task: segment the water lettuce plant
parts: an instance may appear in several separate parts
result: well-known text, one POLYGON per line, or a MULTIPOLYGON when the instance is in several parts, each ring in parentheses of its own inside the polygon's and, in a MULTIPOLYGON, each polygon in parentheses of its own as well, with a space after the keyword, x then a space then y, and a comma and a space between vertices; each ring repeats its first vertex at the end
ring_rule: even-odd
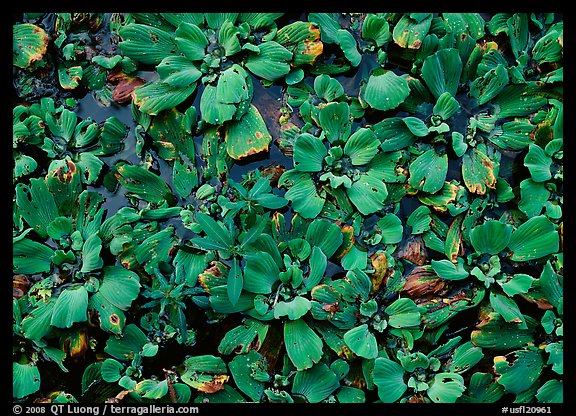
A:
POLYGON ((13 403, 369 403, 377 407, 389 403, 527 403, 538 406, 564 403, 563 340, 563 15, 556 13, 519 12, 489 13, 268 13, 246 12, 188 13, 159 11, 144 13, 23 13, 13 20, 13 171, 12 229, 13 297, 13 403))

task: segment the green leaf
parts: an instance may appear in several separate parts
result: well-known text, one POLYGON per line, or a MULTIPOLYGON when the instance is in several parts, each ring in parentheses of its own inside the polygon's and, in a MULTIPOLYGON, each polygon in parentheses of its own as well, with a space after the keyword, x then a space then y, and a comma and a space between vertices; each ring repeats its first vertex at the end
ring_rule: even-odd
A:
POLYGON ((70 328, 74 323, 87 321, 88 297, 88 293, 85 287, 80 285, 67 288, 61 292, 56 301, 50 324, 59 328, 70 328))
POLYGON ((135 324, 130 324, 125 327, 121 337, 111 336, 107 341, 104 351, 116 359, 122 361, 130 361, 134 358, 136 354, 141 352, 143 347, 148 341, 148 340, 144 332, 135 324))
POLYGON ((471 193, 475 193, 479 195, 485 195, 489 188, 495 189, 496 185, 496 179, 494 163, 488 156, 476 148, 471 148, 463 155, 462 172, 462 177, 466 186, 471 193))
POLYGON ((498 64, 497 66, 489 71, 481 77, 475 79, 470 86, 470 96, 478 98, 478 105, 483 105, 495 97, 508 85, 509 81, 508 72, 503 64, 498 64))
POLYGON ((478 254, 488 254, 495 255, 499 253, 507 247, 512 235, 513 227, 509 224, 505 224, 499 221, 493 220, 489 220, 480 225, 474 226, 470 232, 470 240, 473 247, 478 254))
POLYGON ((74 66, 68 67, 61 65, 58 68, 58 77, 60 86, 65 90, 72 90, 78 87, 82 79, 83 73, 83 68, 80 66, 74 66))
POLYGON ((228 331, 221 340, 217 351, 225 355, 235 352, 238 354, 244 354, 253 349, 258 350, 262 344, 263 344, 270 326, 255 319, 248 318, 240 325, 228 331))
POLYGON ((421 205, 413 211, 407 219, 406 224, 411 227, 411 233, 414 235, 421 234, 430 229, 431 217, 430 218, 431 213, 430 209, 426 205, 421 205))
POLYGON ((439 50, 425 59, 422 66, 421 75, 432 95, 438 100, 443 93, 447 92, 455 98, 457 91, 463 66, 458 50, 453 48, 447 48, 439 50))
POLYGON ((345 95, 344 89, 341 83, 337 79, 333 78, 326 74, 319 74, 314 80, 314 90, 317 96, 322 99, 328 103, 335 101, 339 98, 345 95))
POLYGON ((385 152, 391 152, 402 149, 411 145, 418 140, 417 136, 413 134, 402 117, 394 117, 385 119, 377 123, 372 127, 376 135, 381 142, 381 150, 385 152))
POLYGON ((307 290, 310 290, 318 284, 319 284, 323 277, 326 270, 327 264, 327 257, 319 246, 313 246, 311 252, 311 254, 309 259, 310 269, 309 275, 303 278, 303 283, 307 290))
POLYGON ((498 313, 492 312, 482 324, 479 329, 472 332, 471 337, 471 341, 474 345, 485 349, 504 350, 509 350, 513 348, 518 348, 530 343, 534 343, 534 335, 529 326, 528 330, 519 328, 519 324, 513 323, 507 323, 498 313))
POLYGON ((164 396, 168 393, 168 387, 167 380, 158 381, 156 380, 145 380, 138 382, 134 389, 137 394, 146 399, 158 399, 164 396))
MULTIPOLYGON (((202 72, 188 59, 182 56, 169 56, 162 60, 162 62, 155 68, 161 80, 165 83, 173 87, 179 88, 190 87, 202 76, 202 72)), ((150 113, 145 109, 151 104, 148 104, 143 110, 141 105, 140 109, 149 114, 157 114, 160 108, 167 109, 170 107, 163 108, 166 106, 155 106, 156 110, 154 112, 150 113)))
POLYGON ((318 116, 318 123, 322 128, 327 140, 331 143, 338 143, 347 140, 351 130, 351 125, 350 106, 345 102, 330 102, 320 109, 318 116))
POLYGON ((466 389, 463 377, 457 374, 449 373, 440 373, 435 375, 433 380, 427 393, 431 400, 436 403, 455 403, 456 401, 466 389))
POLYGON ((294 142, 294 148, 293 157, 295 169, 302 172, 321 172, 323 162, 328 152, 322 140, 308 133, 303 133, 298 136, 294 142))
POLYGON ((539 388, 535 396, 539 403, 564 403, 563 395, 564 389, 562 381, 553 379, 547 381, 539 388))
POLYGON ((41 376, 38 367, 31 362, 26 364, 21 364, 13 361, 13 397, 17 399, 21 399, 34 393, 40 389, 41 376))
POLYGON ((82 267, 80 271, 84 273, 91 272, 98 269, 102 268, 103 264, 104 264, 103 260, 100 256, 100 252, 102 248, 102 242, 100 238, 97 234, 93 234, 85 241, 82 250, 82 267))
POLYGON ((515 301, 511 298, 507 296, 491 291, 490 294, 490 304, 494 310, 502 316, 506 322, 512 322, 521 324, 518 327, 521 329, 528 329, 523 315, 515 301))
POLYGON ((344 29, 339 29, 337 32, 338 42, 347 60, 351 63, 353 67, 357 67, 360 63, 362 59, 362 55, 358 51, 357 43, 354 37, 348 30, 344 29))
POLYGON ((223 13, 204 13, 204 17, 209 28, 216 30, 220 29, 226 22, 235 23, 240 13, 222 12, 223 13))
POLYGON ((362 174, 358 180, 352 183, 352 186, 345 191, 350 199, 350 200, 363 215, 371 215, 384 207, 384 202, 388 195, 388 191, 384 182, 367 174, 362 174))
POLYGON ((403 229, 402 221, 395 214, 391 213, 386 215, 377 222, 382 238, 381 242, 384 244, 395 244, 399 243, 402 239, 403 229))
POLYGON ((520 200, 518 204, 518 209, 524 213, 529 218, 539 215, 544 207, 550 196, 550 192, 546 188, 545 184, 533 181, 533 180, 529 178, 523 180, 520 184, 520 200))
POLYGON ((385 17, 372 13, 367 13, 362 25, 361 36, 364 39, 374 42, 377 47, 381 47, 393 39, 389 29, 389 24, 385 17))
POLYGON ((419 156, 411 163, 409 169, 410 175, 408 180, 408 184, 413 187, 428 193, 434 193, 440 190, 444 185, 448 169, 448 158, 446 154, 440 156, 434 149, 430 149, 419 156))
POLYGON ((262 366, 266 367, 267 365, 266 359, 259 353, 251 349, 247 354, 238 355, 228 364, 231 373, 238 388, 254 402, 259 402, 264 394, 264 384, 262 381, 256 380, 253 376, 255 369, 262 366))
POLYGON ((497 382, 503 386, 507 392, 517 395, 529 389, 538 379, 543 369, 544 365, 541 352, 537 349, 529 348, 527 349, 517 350, 506 355, 494 357, 494 371, 499 375, 497 382))
POLYGON ((223 23, 218 33, 218 41, 219 45, 223 48, 226 56, 230 56, 240 52, 242 48, 239 39, 238 40, 239 31, 232 22, 228 20, 223 23))
POLYGON ((383 111, 391 110, 396 108, 407 98, 410 93, 410 89, 407 80, 401 76, 397 76, 393 71, 387 71, 383 73, 375 70, 370 76, 366 85, 364 93, 364 99, 369 105, 375 109, 383 111))
POLYGON ((322 192, 319 193, 313 180, 308 173, 299 172, 296 170, 290 170, 283 173, 279 180, 279 186, 285 186, 289 184, 290 189, 286 193, 284 197, 291 202, 291 206, 294 211, 298 213, 304 218, 310 219, 314 218, 321 212, 325 202, 325 198, 322 192))
POLYGON ((461 280, 467 278, 469 275, 468 271, 465 270, 464 265, 464 258, 458 258, 458 262, 456 265, 449 260, 444 259, 439 261, 431 260, 431 264, 433 269, 441 278, 449 280, 461 280))
MULTIPOLYGON (((133 103, 139 107, 140 111, 150 115, 157 115, 162 111, 174 108, 183 102, 192 95, 196 88, 196 81, 189 81, 197 75, 196 71, 192 70, 186 73, 177 75, 184 77, 191 84, 180 86, 175 86, 163 81, 150 82, 136 88, 132 93, 133 103)), ((182 83, 173 76, 168 81, 175 83, 182 83)))
POLYGON ((388 321, 389 325, 395 328, 405 328, 420 325, 421 316, 418 307, 411 298, 401 298, 396 300, 391 304, 385 308, 384 312, 388 315, 388 321))
POLYGON ((250 105, 247 113, 239 120, 230 121, 226 126, 225 134, 226 148, 228 154, 234 159, 239 160, 252 155, 267 151, 272 138, 260 113, 254 105, 250 105))
POLYGON ((122 377, 121 373, 124 369, 124 367, 121 363, 114 359, 109 358, 103 361, 100 369, 100 373, 103 380, 107 382, 112 383, 117 381, 122 377))
POLYGON ((378 355, 378 345, 375 336, 369 331, 367 323, 351 329, 344 334, 343 338, 346 344, 355 355, 368 359, 375 359, 378 355))
POLYGON ((244 289, 253 293, 267 294, 272 292, 273 287, 279 280, 279 275, 280 271, 271 255, 265 252, 259 252, 257 253, 249 253, 245 255, 246 265, 244 271, 244 289))
POLYGON ((331 258, 336 252, 342 243, 343 239, 342 233, 339 226, 325 219, 316 219, 310 223, 310 225, 306 231, 306 239, 312 247, 316 246, 323 252, 327 259, 331 258))
POLYGON ((165 201, 171 201, 174 199, 172 191, 162 177, 153 173, 141 166, 124 164, 116 168, 118 173, 117 177, 119 181, 127 190, 131 194, 138 198, 154 204, 159 204, 165 201))
POLYGON ((50 37, 45 30, 38 26, 30 23, 18 24, 13 25, 13 54, 12 59, 13 65, 22 68, 28 68, 33 64, 43 59, 50 41, 50 37))
POLYGON ((303 395, 309 403, 318 403, 325 399, 337 389, 341 386, 335 373, 331 370, 323 362, 315 365, 310 369, 303 371, 298 371, 293 381, 292 392, 293 395, 303 395))
POLYGON ((258 53, 250 52, 245 62, 246 68, 259 77, 269 81, 275 81, 290 72, 290 66, 288 63, 292 58, 293 54, 279 43, 274 41, 268 41, 260 44, 258 53))
POLYGON ((459 102, 448 92, 443 92, 437 99, 437 101, 433 108, 433 114, 438 116, 442 118, 442 120, 448 120, 451 116, 455 114, 459 111, 461 107, 459 102))
POLYGON ((232 305, 236 305, 240 296, 240 294, 243 288, 243 277, 242 270, 240 267, 238 259, 234 258, 230 269, 228 274, 227 281, 227 287, 229 300, 232 305))
POLYGON ((227 247, 232 247, 234 244, 233 236, 231 236, 229 232, 221 223, 216 221, 210 216, 199 211, 196 215, 196 219, 201 228, 206 234, 209 238, 213 240, 222 244, 227 247))
POLYGON ((471 376, 468 388, 469 396, 463 395, 458 402, 473 403, 496 403, 504 394, 504 390, 502 386, 493 381, 493 378, 491 374, 476 372, 471 376))
POLYGON ((365 128, 360 128, 348 138, 343 150, 346 155, 350 157, 350 162, 354 165, 364 165, 370 162, 377 153, 380 142, 372 130, 365 128))
POLYGON ((462 374, 475 366, 484 356, 481 348, 473 345, 470 341, 460 345, 455 349, 449 364, 446 369, 451 373, 462 374))
POLYGON ((393 403, 400 399, 406 391, 409 388, 404 380, 404 370, 400 364, 387 358, 380 357, 375 359, 372 375, 374 383, 377 387, 378 396, 383 403, 393 403))
POLYGON ((283 301, 279 301, 274 308, 274 318, 278 319, 283 316, 288 316, 288 319, 292 320, 296 320, 302 317, 310 310, 311 304, 309 300, 301 296, 295 296, 293 299, 287 302, 283 301))
POLYGON ((27 238, 22 239, 14 242, 12 246, 13 266, 13 272, 24 274, 47 273, 51 271, 51 259, 55 252, 47 246, 27 238))
POLYGON ((308 326, 304 320, 300 319, 293 321, 286 321, 284 324, 284 338, 286 349, 288 356, 299 372, 312 367, 314 364, 319 362, 323 355, 322 346, 323 344, 321 338, 308 326))
POLYGON ((20 183, 16 184, 15 190, 16 194, 16 202, 24 219, 36 232, 40 237, 47 238, 46 228, 55 218, 59 216, 58 209, 53 196, 49 191, 44 180, 37 178, 30 178, 30 186, 20 183))
POLYGON ((172 55, 176 50, 176 45, 174 41, 174 35, 157 28, 148 25, 135 23, 131 23, 122 27, 119 31, 120 36, 122 40, 118 45, 123 55, 140 62, 147 64, 157 65, 167 56, 172 55))
POLYGON ((544 215, 533 217, 518 227, 512 234, 508 248, 513 253, 510 258, 513 261, 526 261, 541 258, 558 251, 559 247, 559 237, 554 224, 544 215))
POLYGON ((139 276, 135 272, 116 266, 105 266, 103 270, 103 278, 99 290, 99 294, 105 298, 109 303, 124 311, 128 310, 132 303, 138 296, 140 289, 139 276))
POLYGON ((20 326, 23 334, 26 338, 37 341, 41 340, 46 335, 51 331, 50 323, 55 305, 55 300, 50 299, 45 302, 40 302, 37 307, 30 311, 26 317, 22 321, 20 326))
POLYGON ((536 182, 543 182, 549 180, 552 176, 550 170, 552 162, 552 158, 545 153, 544 149, 535 144, 530 144, 528 152, 524 159, 524 165, 529 169, 532 180, 536 182))
POLYGON ((405 13, 396 24, 393 31, 393 37, 396 44, 403 48, 414 49, 419 49, 431 26, 433 14, 428 14, 427 17, 419 21, 413 19, 405 13))
POLYGON ((50 42, 50 37, 43 28, 30 23, 12 25, 12 64, 20 68, 27 68, 34 63, 42 60, 50 42))

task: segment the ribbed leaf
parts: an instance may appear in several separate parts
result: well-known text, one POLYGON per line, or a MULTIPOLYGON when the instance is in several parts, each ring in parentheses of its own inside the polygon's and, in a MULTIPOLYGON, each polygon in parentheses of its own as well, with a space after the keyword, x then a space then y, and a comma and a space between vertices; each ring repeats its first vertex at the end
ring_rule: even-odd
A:
POLYGON ((422 77, 433 96, 437 99, 446 91, 452 96, 456 96, 463 65, 458 50, 453 48, 446 49, 442 49, 427 57, 424 61, 422 67, 422 77))
POLYGON ((279 282, 279 275, 280 271, 273 259, 271 255, 265 252, 260 252, 258 253, 250 253, 245 256, 246 264, 244 271, 244 289, 251 292, 264 294, 271 293, 272 289, 276 282, 279 282))
POLYGON ((358 356, 368 359, 375 359, 378 355, 378 345, 375 336, 369 331, 367 323, 349 330, 344 334, 343 338, 347 346, 358 356))
POLYGON ((344 154, 350 157, 350 160, 353 165, 364 165, 370 162, 373 158, 378 150, 380 142, 372 130, 365 128, 360 128, 348 138, 344 147, 344 154))
MULTIPOLYGON (((136 88, 133 92, 133 103, 138 106, 141 111, 150 115, 158 115, 161 111, 174 108, 191 96, 197 87, 195 81, 188 85, 180 86, 175 86, 171 85, 167 82, 155 81, 157 82, 150 82, 142 86, 136 88)), ((190 73, 180 74, 187 80, 193 79, 197 73, 190 68, 190 73)), ((168 80, 178 84, 184 82, 172 75, 168 80)))
POLYGON ((513 253, 510 258, 512 261, 526 261, 541 258, 558 251, 559 247, 559 237, 554 224, 545 216, 536 216, 523 223, 513 233, 508 248, 513 253))
POLYGON ((308 219, 315 218, 321 211, 324 206, 325 198, 320 195, 313 180, 308 173, 302 173, 294 170, 284 172, 279 181, 279 185, 291 183, 290 187, 284 197, 291 202, 292 209, 303 217, 308 219))
POLYGON ((40 27, 29 23, 13 25, 13 65, 22 68, 27 68, 35 62, 42 60, 49 44, 50 38, 46 31, 40 27))
POLYGON ((183 56, 170 56, 162 60, 162 61, 156 68, 161 80, 173 87, 179 88, 188 87, 195 83, 202 75, 202 73, 192 62, 192 61, 183 56))
POLYGON ((239 160, 255 154, 268 151, 269 145, 272 139, 265 122, 257 108, 253 105, 250 105, 248 111, 244 114, 240 120, 233 120, 227 124, 225 134, 226 148, 228 155, 234 159, 239 160))
POLYGON ((313 247, 315 246, 321 249, 324 254, 328 259, 332 257, 340 246, 342 244, 343 238, 340 228, 335 224, 328 220, 324 219, 316 219, 311 223, 306 232, 306 239, 313 247))
POLYGON ((376 358, 374 362, 374 366, 372 374, 374 384, 377 386, 378 395, 381 401, 385 403, 391 403, 395 402, 400 398, 408 388, 404 379, 404 370, 398 363, 386 358, 376 358))
POLYGON ((40 390, 41 379, 40 372, 37 366, 32 363, 24 364, 13 362, 13 397, 17 399, 21 399, 40 390))
POLYGON ((364 96, 365 101, 372 107, 378 110, 385 111, 395 109, 407 98, 410 93, 410 89, 405 77, 397 76, 393 71, 387 71, 383 73, 376 71, 371 74, 365 87, 364 96))
POLYGON ((403 48, 414 49, 419 49, 431 26, 433 16, 430 14, 425 18, 420 21, 416 21, 406 14, 404 14, 396 24, 393 31, 393 37, 396 44, 403 48))
POLYGON ((269 325, 254 319, 249 318, 240 325, 228 331, 221 340, 217 350, 222 354, 227 355, 235 352, 238 354, 244 354, 251 350, 259 350, 260 346, 264 343, 269 327, 269 325))
POLYGON ((506 248, 510 240, 512 233, 512 226, 495 220, 494 220, 484 222, 484 223, 473 228, 470 233, 470 237, 471 243, 477 253, 484 254, 484 253, 493 255, 499 253, 506 248))
POLYGON ((286 321, 284 325, 284 340, 286 349, 288 356, 299 372, 312 367, 315 363, 319 362, 322 357, 322 339, 308 326, 304 320, 299 319, 294 321, 286 321))
POLYGON ((419 156, 411 163, 409 169, 410 175, 408 182, 410 186, 428 193, 434 193, 440 190, 444 185, 448 169, 448 158, 446 154, 440 156, 434 149, 430 149, 419 156))
POLYGON ((131 23, 120 29, 119 33, 122 40, 119 44, 122 54, 142 63, 147 64, 157 65, 167 56, 174 54, 176 51, 176 45, 174 41, 174 35, 155 27, 143 24, 131 23))
POLYGON ((310 369, 303 371, 299 371, 294 378, 292 390, 292 394, 304 396, 309 403, 318 403, 325 399, 337 389, 341 386, 336 375, 336 374, 323 363, 319 363, 310 369))
POLYGON ((388 195, 388 191, 384 182, 367 174, 363 174, 357 181, 353 182, 351 188, 346 189, 346 192, 350 200, 363 215, 369 215, 376 212, 384 207, 384 202, 388 195))
POLYGON ((293 156, 294 160, 294 165, 297 170, 304 172, 318 172, 322 170, 322 163, 328 151, 320 139, 308 133, 303 133, 297 137, 294 143, 294 152, 293 156))
POLYGON ((99 293, 111 303, 118 308, 125 311, 130 307, 132 301, 136 299, 140 290, 139 276, 134 272, 120 267, 112 266, 106 266, 103 271, 104 275, 102 282, 99 289, 99 293))
POLYGON ((269 81, 274 81, 289 73, 290 71, 290 66, 288 63, 292 57, 292 53, 281 45, 274 41, 267 41, 259 45, 259 53, 250 53, 245 64, 248 69, 254 74, 269 81))
POLYGON ((88 298, 88 292, 84 286, 79 285, 65 289, 61 292, 56 301, 50 324, 59 328, 70 328, 75 322, 84 322, 87 320, 88 298))

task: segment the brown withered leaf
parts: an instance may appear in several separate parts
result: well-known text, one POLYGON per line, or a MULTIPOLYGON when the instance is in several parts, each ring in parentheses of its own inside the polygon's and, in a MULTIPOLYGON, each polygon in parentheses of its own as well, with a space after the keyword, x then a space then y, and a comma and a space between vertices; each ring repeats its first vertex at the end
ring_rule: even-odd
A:
POLYGON ((210 394, 224 389, 224 385, 228 380, 230 376, 223 374, 215 376, 211 381, 202 384, 198 387, 198 391, 210 394))
POLYGON ((355 243, 354 229, 351 225, 343 224, 337 221, 337 225, 341 228, 341 232, 343 235, 343 242, 337 251, 334 255, 334 259, 340 260, 346 255, 355 243))
POLYGON ((425 264, 427 257, 427 251, 424 242, 423 238, 419 235, 413 235, 404 241, 402 246, 398 253, 398 257, 405 259, 413 263, 421 266, 425 264))
POLYGON ((382 284, 387 273, 387 261, 386 252, 382 251, 378 253, 375 253, 370 257, 374 271, 370 276, 372 283, 373 288, 373 292, 377 292, 382 284))
POLYGON ((441 278, 434 272, 430 266, 418 266, 413 269, 407 278, 404 286, 402 290, 408 293, 412 297, 422 297, 432 295, 442 296, 446 294, 447 290, 446 280, 441 278))
POLYGON ((259 168, 262 173, 267 176, 268 176, 272 187, 276 187, 278 185, 278 181, 281 175, 285 172, 285 168, 283 167, 284 166, 271 164, 271 165, 264 167, 259 168))
POLYGON ((27 277, 24 275, 19 274, 13 276, 13 299, 18 299, 26 294, 30 288, 31 284, 27 277))
POLYGON ((112 95, 112 99, 116 102, 120 104, 124 104, 129 103, 132 99, 132 93, 134 89, 140 86, 145 84, 145 81, 137 77, 133 77, 125 76, 119 79, 115 87, 112 95))

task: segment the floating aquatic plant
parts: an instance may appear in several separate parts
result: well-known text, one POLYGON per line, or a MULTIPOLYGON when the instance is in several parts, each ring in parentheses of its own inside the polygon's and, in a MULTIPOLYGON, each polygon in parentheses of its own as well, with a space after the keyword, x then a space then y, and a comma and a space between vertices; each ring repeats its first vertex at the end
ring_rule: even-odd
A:
POLYGON ((13 21, 14 100, 13 105, 13 402, 18 403, 374 403, 512 403, 551 404, 563 402, 563 16, 555 13, 274 13, 228 12, 216 13, 27 13, 13 21))

